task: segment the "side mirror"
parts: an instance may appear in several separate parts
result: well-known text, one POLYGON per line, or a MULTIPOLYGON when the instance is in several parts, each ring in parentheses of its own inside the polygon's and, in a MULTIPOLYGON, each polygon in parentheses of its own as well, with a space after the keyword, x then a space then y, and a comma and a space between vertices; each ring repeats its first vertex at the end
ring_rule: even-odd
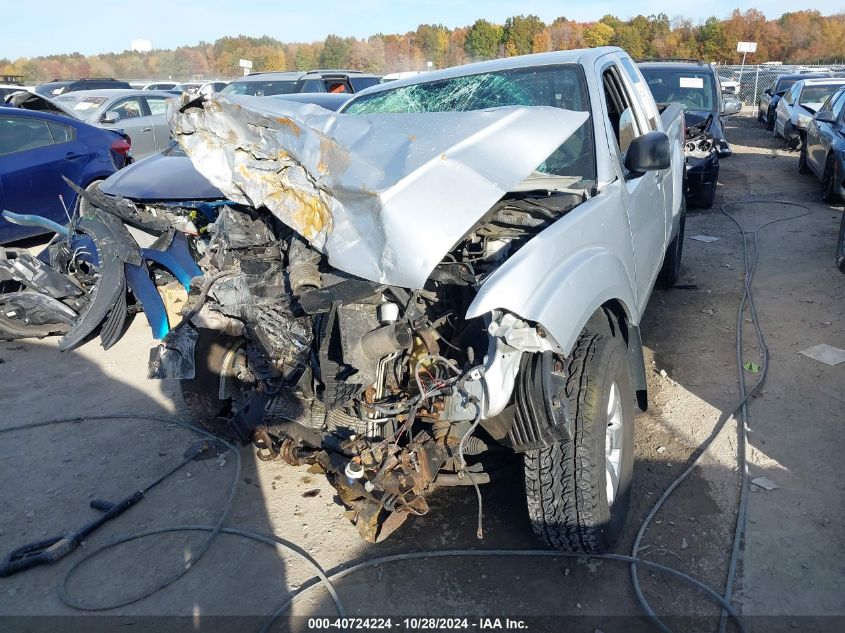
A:
POLYGON ((771 88, 767 88, 764 90, 764 94, 769 95, 767 96, 772 96, 772 92, 771 88))
POLYGON ((835 123, 836 118, 832 111, 828 110, 823 111, 819 111, 814 117, 817 122, 828 123, 835 123))
POLYGON ((724 115, 732 115, 740 112, 742 108, 742 103, 737 99, 727 99, 722 103, 721 114, 724 115))
POLYGON ((670 167, 670 145, 668 136, 664 132, 652 131, 634 138, 630 143, 626 152, 624 164, 631 178, 642 176, 645 172, 662 170, 670 167))
POLYGON ((100 117, 100 122, 110 124, 114 124, 120 120, 120 114, 116 111, 107 111, 100 117))

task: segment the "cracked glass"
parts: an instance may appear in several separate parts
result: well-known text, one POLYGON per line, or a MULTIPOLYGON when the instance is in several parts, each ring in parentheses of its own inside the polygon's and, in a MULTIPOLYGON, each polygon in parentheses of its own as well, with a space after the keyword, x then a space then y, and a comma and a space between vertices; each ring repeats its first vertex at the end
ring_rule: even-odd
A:
MULTIPOLYGON (((469 75, 397 87, 357 97, 342 112, 349 114, 451 112, 462 112, 508 106, 547 106, 579 112, 590 112, 585 79, 579 65, 567 64, 513 69, 469 75)), ((591 119, 587 118, 586 122, 536 169, 540 174, 574 178, 586 186, 596 180, 595 154, 591 119)))

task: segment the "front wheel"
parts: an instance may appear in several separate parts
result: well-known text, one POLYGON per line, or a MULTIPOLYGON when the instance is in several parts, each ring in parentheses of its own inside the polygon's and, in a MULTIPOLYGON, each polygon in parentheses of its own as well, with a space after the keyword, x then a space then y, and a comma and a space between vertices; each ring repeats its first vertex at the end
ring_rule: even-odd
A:
POLYGON ((528 512, 535 534, 550 547, 566 551, 596 553, 606 551, 621 533, 628 510, 633 464, 634 393, 624 342, 618 334, 612 334, 602 312, 603 326, 595 318, 582 333, 565 365, 567 374, 566 391, 573 420, 573 437, 545 448, 526 451, 524 458, 525 484, 528 512))

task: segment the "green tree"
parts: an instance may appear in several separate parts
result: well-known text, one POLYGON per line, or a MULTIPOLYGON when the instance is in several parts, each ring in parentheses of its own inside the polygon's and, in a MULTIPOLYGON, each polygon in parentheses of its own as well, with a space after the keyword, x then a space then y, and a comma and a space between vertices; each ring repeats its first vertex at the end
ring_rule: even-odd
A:
POLYGON ((449 31, 443 25, 435 25, 423 24, 419 25, 414 36, 414 43, 421 51, 427 61, 432 61, 436 67, 441 67, 444 63, 445 58, 448 51, 449 39, 449 31))
POLYGON ((725 39, 723 25, 716 17, 709 17, 700 28, 698 32, 698 37, 700 56, 706 61, 722 61, 722 52, 725 46, 725 39))
POLYGON ((622 24, 618 27, 612 37, 610 43, 621 48, 634 58, 641 58, 645 56, 646 52, 646 44, 640 31, 632 26, 622 24))
POLYGON ((583 35, 585 44, 590 48, 604 46, 609 44, 614 35, 614 29, 606 24, 598 22, 589 25, 585 27, 583 35))
POLYGON ((324 46, 319 58, 319 64, 321 68, 329 69, 336 68, 344 68, 347 64, 347 58, 351 51, 351 45, 349 41, 336 35, 331 34, 326 37, 324 46))
POLYGON ((615 16, 610 14, 605 14, 598 22, 605 24, 609 26, 615 30, 626 23, 615 16))
POLYGON ((464 46, 467 53, 470 57, 477 59, 490 59, 495 58, 498 54, 499 47, 502 40, 502 27, 492 24, 486 20, 479 19, 467 30, 464 46))
POLYGON ((517 55, 529 54, 533 52, 535 37, 540 33, 545 30, 545 25, 540 18, 535 15, 521 16, 511 16, 506 20, 503 31, 503 39, 509 56, 513 51, 517 55))

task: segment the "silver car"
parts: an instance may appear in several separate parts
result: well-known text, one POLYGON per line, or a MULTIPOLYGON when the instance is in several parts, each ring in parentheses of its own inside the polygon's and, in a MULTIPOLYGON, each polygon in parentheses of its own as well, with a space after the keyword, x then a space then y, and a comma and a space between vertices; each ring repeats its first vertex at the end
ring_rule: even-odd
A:
POLYGON ((166 100, 175 96, 167 92, 145 90, 106 89, 99 90, 71 92, 54 98, 54 102, 76 117, 88 123, 108 129, 123 129, 132 139, 130 155, 136 160, 165 149, 170 144, 170 128, 166 118, 166 100))
POLYGON ((845 84, 845 78, 833 79, 811 79, 796 81, 777 104, 774 128, 774 137, 783 137, 788 145, 793 148, 797 147, 815 113, 828 98, 840 87, 845 84))

